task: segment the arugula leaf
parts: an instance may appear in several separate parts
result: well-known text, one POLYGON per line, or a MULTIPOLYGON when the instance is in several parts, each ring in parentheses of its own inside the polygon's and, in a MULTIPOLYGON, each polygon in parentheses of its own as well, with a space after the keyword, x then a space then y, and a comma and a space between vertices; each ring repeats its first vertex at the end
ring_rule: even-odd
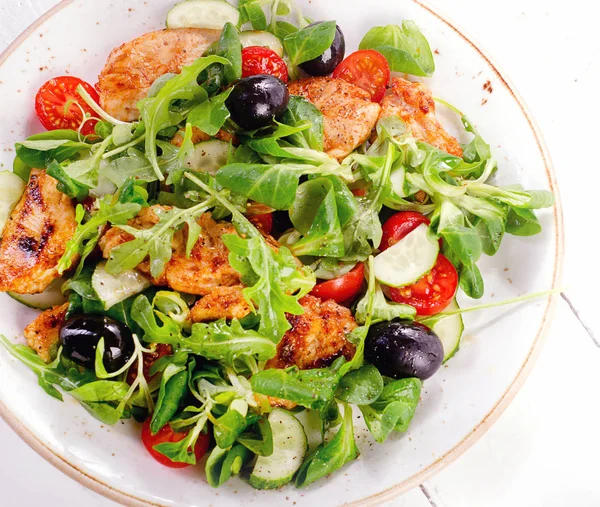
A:
MULTIPOLYGON (((126 225, 120 225, 121 229, 135 237, 133 240, 121 244, 111 250, 106 266, 106 271, 110 274, 116 274, 136 267, 148 256, 150 261, 150 273, 152 277, 158 277, 164 270, 166 265, 172 257, 172 243, 175 232, 186 223, 192 232, 197 229, 196 219, 214 204, 210 199, 188 209, 154 207, 154 212, 159 221, 149 229, 139 229, 126 225)), ((187 251, 193 246, 194 241, 188 242, 187 251)), ((195 237, 190 232, 190 237, 195 237)), ((196 234, 195 239, 199 239, 196 234)))
POLYGON ((281 121, 288 125, 296 126, 310 122, 310 128, 299 133, 293 134, 287 137, 288 142, 300 147, 307 148, 319 151, 323 151, 324 128, 323 120, 323 116, 319 109, 303 97, 297 96, 290 96, 289 102, 287 108, 281 117, 281 121))
POLYGON ((321 478, 339 469, 349 462, 357 458, 360 454, 354 439, 354 428, 352 418, 352 410, 350 406, 346 404, 344 406, 344 417, 340 428, 337 433, 331 441, 318 447, 304 462, 298 472, 295 481, 296 487, 301 488, 309 485, 321 478))
POLYGON ((197 82, 198 75, 209 66, 216 63, 226 65, 230 64, 229 60, 218 56, 210 56, 197 59, 192 65, 183 68, 180 74, 176 75, 167 81, 155 97, 148 97, 141 100, 137 105, 146 128, 145 149, 146 155, 152 166, 158 179, 163 182, 164 177, 159 165, 156 147, 156 139, 159 132, 166 128, 177 125, 184 120, 188 113, 190 108, 208 98, 208 94, 197 82), (177 107, 172 104, 177 101, 186 105, 177 107))
POLYGON ((370 431, 378 443, 383 443, 392 431, 402 432, 406 431, 415 413, 419 401, 421 390, 421 381, 416 378, 408 378, 390 382, 386 384, 377 400, 369 405, 360 405, 359 407, 370 431))
POLYGON ((431 49, 427 40, 413 21, 403 21, 402 26, 394 25, 381 26, 372 28, 360 42, 359 49, 373 49, 383 54, 388 61, 393 72, 408 73, 416 76, 429 77, 435 72, 435 63, 431 49))
POLYGON ((234 88, 229 88, 223 92, 201 103, 192 110, 187 118, 187 122, 209 135, 212 136, 216 135, 231 115, 225 104, 225 102, 234 88))
POLYGON ((372 365, 365 365, 359 369, 355 370, 349 372, 341 378, 335 395, 337 399, 356 405, 368 405, 376 401, 382 393, 384 388, 384 384, 383 379, 377 368, 372 365))
POLYGON ((258 332, 277 343, 290 326, 285 314, 299 315, 304 311, 298 300, 309 292, 315 284, 314 274, 305 268, 299 268, 294 257, 287 248, 282 246, 276 251, 271 248, 260 233, 239 211, 236 207, 207 185, 193 175, 186 176, 204 191, 211 195, 226 209, 232 214, 232 221, 239 235, 223 235, 223 240, 230 251, 229 260, 232 267, 241 274, 242 282, 247 286, 244 290, 245 298, 257 306, 260 317, 258 332))
POLYGON ((336 21, 325 21, 296 31, 287 35, 283 41, 284 48, 290 59, 292 65, 296 66, 318 57, 331 47, 335 37, 336 29, 336 21))
POLYGON ((299 370, 296 366, 286 369, 270 369, 259 372, 251 377, 251 385, 254 392, 265 395, 291 401, 305 407, 320 410, 324 409, 333 398, 338 381, 338 374, 330 369, 321 369, 299 370))

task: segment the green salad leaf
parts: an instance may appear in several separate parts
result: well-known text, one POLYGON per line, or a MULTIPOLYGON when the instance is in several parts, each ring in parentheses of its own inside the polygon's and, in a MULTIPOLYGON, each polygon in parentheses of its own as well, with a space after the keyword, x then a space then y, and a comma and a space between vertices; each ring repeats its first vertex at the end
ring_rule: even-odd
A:
POLYGON ((170 78, 163 86, 155 97, 148 97, 141 100, 138 105, 142 119, 146 128, 145 147, 146 155, 152 166, 158 179, 163 182, 164 176, 159 165, 156 144, 158 133, 163 129, 177 125, 184 120, 189 112, 194 106, 208 98, 207 91, 197 83, 198 75, 209 66, 215 64, 230 65, 229 60, 218 56, 209 56, 197 59, 192 65, 183 68, 181 73, 170 78))
POLYGON ((308 61, 316 58, 325 52, 333 43, 337 26, 335 21, 325 21, 293 32, 287 35, 283 41, 284 48, 292 64, 296 66, 308 61))
POLYGON ((354 438, 354 427, 352 417, 352 410, 350 406, 345 404, 343 421, 338 431, 331 441, 323 444, 307 457, 296 475, 295 482, 296 487, 300 488, 305 487, 341 468, 349 462, 357 458, 360 454, 354 438))
POLYGON ((426 77, 430 77, 435 72, 435 63, 431 49, 427 40, 413 21, 403 21, 402 26, 394 25, 381 26, 372 28, 361 41, 358 49, 373 49, 383 54, 387 58, 391 71, 426 77))
POLYGON ((405 432, 414 416, 419 401, 421 390, 421 381, 416 378, 408 378, 390 382, 386 384, 377 400, 368 405, 359 406, 368 427, 377 442, 383 443, 392 431, 405 432))

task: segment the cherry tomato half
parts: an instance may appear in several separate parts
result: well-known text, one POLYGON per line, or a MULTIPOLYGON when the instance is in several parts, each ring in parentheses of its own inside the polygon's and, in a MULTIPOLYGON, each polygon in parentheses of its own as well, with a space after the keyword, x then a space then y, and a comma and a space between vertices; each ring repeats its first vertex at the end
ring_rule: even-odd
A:
MULTIPOLYGON (((148 418, 142 428, 142 442, 154 459, 163 465, 172 468, 184 468, 190 466, 188 463, 175 462, 157 451, 153 447, 159 444, 169 442, 178 442, 184 439, 188 433, 184 432, 180 433, 173 430, 169 424, 165 425, 156 435, 152 435, 150 428, 150 424, 151 418, 148 418)), ((201 433, 197 441, 194 450, 197 460, 201 459, 208 451, 210 443, 210 435, 201 433)))
POLYGON ((430 220, 425 216, 419 213, 410 211, 402 211, 395 214, 386 221, 382 228, 383 233, 381 243, 379 247, 380 251, 383 251, 402 240, 407 235, 414 230, 421 224, 425 224, 429 226, 430 220))
MULTIPOLYGON (((84 118, 84 113, 88 113, 93 116, 94 112, 83 100, 75 89, 81 84, 95 101, 99 103, 99 95, 95 88, 81 79, 70 76, 62 76, 48 80, 38 91, 35 100, 35 110, 40 121, 47 130, 66 129, 78 130, 84 118)), ((86 135, 93 133, 97 120, 89 118, 82 127, 81 134, 86 135)))
POLYGON ((359 50, 350 55, 337 67, 333 73, 333 77, 342 79, 363 89, 370 93, 372 102, 381 102, 385 94, 390 78, 390 67, 385 57, 380 53, 374 50, 359 50))
POLYGON ((324 300, 332 299, 339 303, 343 303, 348 301, 355 297, 359 292, 362 286, 364 279, 364 264, 360 263, 355 266, 350 272, 338 278, 320 283, 315 286, 311 292, 312 295, 324 300))
POLYGON ((271 234, 273 227, 273 213, 267 213, 261 214, 253 215, 249 217, 250 222, 252 223, 260 230, 265 234, 271 234))
POLYGON ((414 284, 409 286, 398 288, 389 288, 389 295, 392 300, 396 302, 410 305, 417 309, 417 315, 425 316, 437 314, 442 311, 450 304, 456 293, 458 282, 458 275, 456 270, 450 261, 444 255, 439 254, 435 265, 431 271, 414 284))
POLYGON ((250 46, 242 49, 242 76, 243 78, 255 75, 264 74, 275 76, 285 83, 287 83, 289 78, 287 65, 279 55, 272 50, 266 47, 256 46, 250 46))

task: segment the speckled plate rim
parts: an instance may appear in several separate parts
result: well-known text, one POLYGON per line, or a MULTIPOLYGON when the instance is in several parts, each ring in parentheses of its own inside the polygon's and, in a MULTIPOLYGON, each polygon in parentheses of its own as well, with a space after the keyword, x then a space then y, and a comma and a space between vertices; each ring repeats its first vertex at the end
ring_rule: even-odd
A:
MULTIPOLYGON (((439 472, 467 451, 498 419, 519 391, 530 372, 541 350, 547 332, 550 327, 558 295, 554 294, 549 297, 540 326, 525 361, 508 388, 489 412, 466 437, 446 453, 421 471, 407 479, 378 493, 345 505, 354 506, 374 506, 391 500, 404 492, 420 485, 428 478, 439 472)), ((445 15, 423 0, 411 0, 444 23, 479 53, 517 103, 528 123, 536 140, 544 165, 550 187, 556 198, 554 209, 555 233, 555 259, 553 277, 553 288, 558 288, 561 279, 564 257, 564 229, 562 205, 554 168, 547 147, 540 130, 523 100, 512 84, 486 51, 445 15)), ((116 502, 133 507, 164 506, 119 490, 86 473, 50 448, 28 429, 21 425, 17 417, 0 400, 0 415, 15 432, 36 452, 59 470, 88 488, 116 502)), ((42 24, 55 14, 76 0, 63 0, 39 18, 18 36, 0 56, 0 65, 42 24)))

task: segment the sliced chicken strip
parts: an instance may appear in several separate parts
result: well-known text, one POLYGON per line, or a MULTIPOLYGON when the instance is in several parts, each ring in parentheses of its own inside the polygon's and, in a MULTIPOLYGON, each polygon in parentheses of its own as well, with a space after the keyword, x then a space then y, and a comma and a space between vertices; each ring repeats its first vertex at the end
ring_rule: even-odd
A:
POLYGON ((64 323, 67 311, 69 307, 69 302, 65 304, 46 310, 41 313, 25 328, 24 333, 27 343, 38 355, 41 359, 47 363, 53 360, 53 353, 56 352, 59 336, 60 329, 64 323))
POLYGON ((369 93, 364 90, 341 79, 325 77, 314 77, 293 82, 288 86, 290 94, 304 97, 313 104, 322 112, 324 119, 324 151, 336 159, 342 159, 367 140, 377 121, 380 110, 379 104, 371 102, 369 93))
POLYGON ((32 294, 43 292, 54 279, 59 277, 57 266, 60 259, 65 252, 66 243, 73 236, 76 226, 75 207, 71 199, 57 189, 57 181, 46 174, 44 170, 32 169, 27 187, 21 199, 12 212, 3 230, 0 248, 0 291, 11 291, 24 294, 32 294))
POLYGON ((136 106, 138 101, 146 97, 153 82, 159 77, 167 73, 179 73, 183 67, 189 65, 202 56, 208 47, 220 37, 220 31, 194 28, 183 28, 181 29, 168 29, 150 32, 120 46, 110 53, 107 62, 98 79, 98 87, 100 94, 100 105, 111 115, 122 121, 133 121, 139 119, 139 112, 136 106))
POLYGON ((440 149, 458 157, 462 157, 464 151, 458 141, 443 128, 436 116, 436 105, 431 92, 424 84, 411 82, 401 78, 392 78, 392 94, 385 96, 381 104, 380 118, 399 116, 410 128, 414 137, 421 141, 428 143, 440 149))

